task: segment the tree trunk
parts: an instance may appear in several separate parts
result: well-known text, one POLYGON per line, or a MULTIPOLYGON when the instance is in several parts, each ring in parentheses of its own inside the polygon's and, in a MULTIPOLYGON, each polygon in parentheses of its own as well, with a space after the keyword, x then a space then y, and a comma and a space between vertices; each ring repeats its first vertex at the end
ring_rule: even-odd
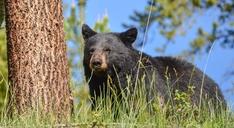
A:
POLYGON ((73 105, 73 101, 71 96, 67 57, 66 52, 66 46, 63 23, 62 0, 5 0, 6 14, 7 43, 8 67, 9 73, 10 99, 9 106, 11 111, 15 109, 18 114, 22 114, 30 110, 43 112, 43 114, 54 114, 59 118, 66 118, 70 116, 73 105))

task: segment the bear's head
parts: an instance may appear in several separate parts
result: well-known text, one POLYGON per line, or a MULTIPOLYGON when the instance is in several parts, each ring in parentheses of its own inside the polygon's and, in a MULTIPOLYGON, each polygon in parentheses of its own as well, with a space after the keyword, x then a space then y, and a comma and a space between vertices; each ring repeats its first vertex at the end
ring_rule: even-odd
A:
POLYGON ((112 33, 114 32, 106 33, 98 33, 92 30, 88 25, 84 24, 83 23, 82 30, 82 35, 85 42, 84 53, 84 65, 89 66, 90 70, 94 72, 96 75, 106 73, 104 74, 112 75, 121 70, 128 62, 125 61, 132 61, 128 58, 131 56, 132 48, 132 44, 135 40, 137 36, 137 29, 135 28, 131 28, 124 32, 120 33, 112 33))

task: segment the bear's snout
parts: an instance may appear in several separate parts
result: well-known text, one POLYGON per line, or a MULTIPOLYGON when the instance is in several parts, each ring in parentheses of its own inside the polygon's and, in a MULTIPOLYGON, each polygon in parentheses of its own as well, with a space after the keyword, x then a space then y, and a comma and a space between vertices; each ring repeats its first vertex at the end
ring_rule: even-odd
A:
POLYGON ((93 54, 90 60, 90 70, 91 68, 94 72, 105 71, 103 70, 107 69, 106 58, 104 54, 93 54))
POLYGON ((100 58, 96 58, 92 60, 92 64, 93 68, 100 68, 102 63, 102 60, 100 58))

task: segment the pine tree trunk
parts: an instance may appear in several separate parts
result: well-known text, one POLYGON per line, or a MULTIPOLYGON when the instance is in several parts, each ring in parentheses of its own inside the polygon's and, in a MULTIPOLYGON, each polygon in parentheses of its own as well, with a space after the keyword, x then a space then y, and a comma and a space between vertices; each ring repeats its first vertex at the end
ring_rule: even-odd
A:
POLYGON ((55 114, 60 118, 68 117, 70 116, 73 105, 70 88, 70 82, 68 70, 68 65, 66 51, 66 46, 63 23, 62 0, 5 0, 6 14, 6 18, 8 61, 10 96, 9 106, 11 111, 16 110, 17 114, 22 114, 30 110, 37 111, 41 111, 45 114, 55 114))

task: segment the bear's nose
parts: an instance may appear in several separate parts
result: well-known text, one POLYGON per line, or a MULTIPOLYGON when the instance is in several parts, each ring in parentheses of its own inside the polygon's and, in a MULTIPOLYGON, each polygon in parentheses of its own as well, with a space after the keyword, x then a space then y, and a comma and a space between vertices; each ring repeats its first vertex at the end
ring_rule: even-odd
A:
POLYGON ((98 68, 101 67, 102 62, 101 59, 94 59, 92 62, 92 64, 94 68, 98 68))

